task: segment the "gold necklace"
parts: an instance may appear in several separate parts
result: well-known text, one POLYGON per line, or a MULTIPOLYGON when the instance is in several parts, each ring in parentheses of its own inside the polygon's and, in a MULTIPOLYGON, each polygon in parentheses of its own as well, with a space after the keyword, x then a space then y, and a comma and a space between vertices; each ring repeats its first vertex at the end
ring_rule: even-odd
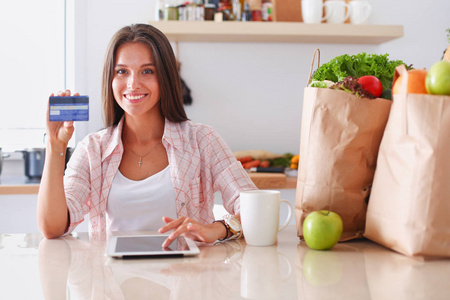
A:
POLYGON ((139 167, 141 167, 143 163, 142 159, 146 157, 148 155, 153 152, 153 151, 156 147, 156 146, 162 142, 163 141, 160 141, 154 145, 148 153, 142 156, 139 155, 130 148, 131 147, 126 146, 126 148, 132 152, 134 154, 139 157, 139 163, 138 161, 139 167))

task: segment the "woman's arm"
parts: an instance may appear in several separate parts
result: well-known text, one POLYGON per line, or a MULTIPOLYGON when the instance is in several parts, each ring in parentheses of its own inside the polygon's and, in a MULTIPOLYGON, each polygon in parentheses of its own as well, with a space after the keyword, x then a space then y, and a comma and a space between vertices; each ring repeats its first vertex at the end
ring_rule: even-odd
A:
MULTIPOLYGON (((64 178, 65 157, 67 145, 74 132, 73 122, 50 122, 48 119, 48 109, 47 111, 47 131, 46 133, 47 141, 44 167, 39 189, 37 207, 37 219, 38 227, 45 238, 53 238, 58 237, 64 234, 68 227, 69 222, 68 211, 64 189, 63 176, 64 178)), ((67 90, 64 92, 59 92, 57 96, 70 96, 71 92, 67 90)))

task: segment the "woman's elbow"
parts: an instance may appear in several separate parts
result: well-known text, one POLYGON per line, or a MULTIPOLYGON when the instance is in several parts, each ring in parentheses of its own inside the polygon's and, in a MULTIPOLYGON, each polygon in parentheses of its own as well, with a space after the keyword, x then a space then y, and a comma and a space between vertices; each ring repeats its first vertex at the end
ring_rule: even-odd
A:
POLYGON ((38 227, 41 234, 47 239, 52 239, 60 237, 66 232, 66 228, 56 227, 58 226, 53 226, 50 224, 38 224, 38 227))

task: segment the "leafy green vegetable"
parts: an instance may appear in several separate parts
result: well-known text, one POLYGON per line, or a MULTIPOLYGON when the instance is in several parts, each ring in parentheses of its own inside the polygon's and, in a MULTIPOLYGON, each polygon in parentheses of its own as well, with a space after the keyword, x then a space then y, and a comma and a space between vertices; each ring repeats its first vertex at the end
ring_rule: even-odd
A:
POLYGON ((338 82, 334 85, 330 87, 331 89, 340 90, 351 93, 355 95, 359 98, 364 98, 375 99, 376 97, 371 93, 363 88, 361 84, 358 83, 358 79, 354 77, 349 76, 338 82))
POLYGON ((312 81, 309 85, 309 87, 326 88, 330 87, 335 84, 333 82, 329 80, 325 80, 323 81, 312 81))
POLYGON ((312 76, 312 80, 322 81, 325 80, 330 80, 334 82, 338 82, 349 76, 357 78, 366 75, 372 75, 380 79, 383 86, 383 90, 391 89, 395 68, 399 65, 404 64, 404 62, 400 60, 388 60, 388 54, 381 55, 375 54, 367 54, 363 52, 355 55, 350 55, 346 54, 336 57, 319 67, 312 76))
POLYGON ((380 97, 380 98, 389 99, 387 100, 392 100, 392 90, 390 89, 386 90, 385 90, 380 97))
POLYGON ((327 84, 323 81, 314 81, 310 83, 309 87, 325 88, 327 88, 327 84))
POLYGON ((289 153, 285 153, 284 156, 268 160, 270 161, 270 166, 273 167, 289 167, 290 165, 290 161, 293 156, 293 154, 289 153))

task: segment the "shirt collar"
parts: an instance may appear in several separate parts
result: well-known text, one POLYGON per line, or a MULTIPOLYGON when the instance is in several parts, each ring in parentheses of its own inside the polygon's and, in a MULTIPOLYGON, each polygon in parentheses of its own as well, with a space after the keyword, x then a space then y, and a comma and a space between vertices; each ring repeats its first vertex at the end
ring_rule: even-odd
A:
POLYGON ((117 149, 117 151, 123 151, 123 147, 121 137, 123 126, 124 121, 124 117, 122 117, 117 125, 112 127, 111 132, 110 138, 106 145, 106 146, 102 159, 103 160, 109 156, 117 149))
POLYGON ((184 144, 183 141, 182 131, 181 124, 183 123, 175 123, 168 121, 170 120, 165 119, 165 124, 163 137, 162 139, 172 146, 178 150, 183 151, 184 144))

